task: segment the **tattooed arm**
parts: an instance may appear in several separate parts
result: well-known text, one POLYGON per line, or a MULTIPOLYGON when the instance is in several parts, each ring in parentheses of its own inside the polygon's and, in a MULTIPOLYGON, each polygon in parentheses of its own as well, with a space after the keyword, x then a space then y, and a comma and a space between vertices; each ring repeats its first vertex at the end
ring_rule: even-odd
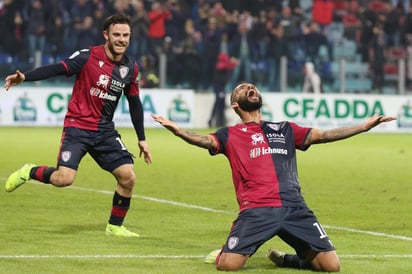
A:
POLYGON ((163 117, 158 115, 152 114, 152 118, 161 125, 170 131, 175 135, 179 137, 188 143, 199 147, 212 150, 212 151, 217 149, 217 144, 215 140, 212 136, 208 135, 200 135, 196 133, 187 131, 180 128, 173 122, 163 117))
POLYGON ((312 129, 305 142, 305 145, 331 142, 348 138, 355 135, 368 131, 379 124, 384 122, 388 122, 397 119, 392 116, 384 116, 375 114, 362 124, 349 127, 341 127, 333 129, 327 130, 312 129))

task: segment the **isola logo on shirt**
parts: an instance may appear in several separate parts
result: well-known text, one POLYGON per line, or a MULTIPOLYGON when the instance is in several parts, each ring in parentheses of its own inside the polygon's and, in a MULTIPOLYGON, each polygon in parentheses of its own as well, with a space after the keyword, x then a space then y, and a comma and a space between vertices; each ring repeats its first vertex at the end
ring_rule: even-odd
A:
POLYGON ((275 142, 282 143, 286 143, 285 136, 284 137, 283 133, 267 133, 266 136, 267 140, 268 138, 269 143, 277 143, 275 142))
POLYGON ((110 89, 115 92, 122 93, 126 85, 126 84, 120 81, 113 79, 111 81, 110 89))

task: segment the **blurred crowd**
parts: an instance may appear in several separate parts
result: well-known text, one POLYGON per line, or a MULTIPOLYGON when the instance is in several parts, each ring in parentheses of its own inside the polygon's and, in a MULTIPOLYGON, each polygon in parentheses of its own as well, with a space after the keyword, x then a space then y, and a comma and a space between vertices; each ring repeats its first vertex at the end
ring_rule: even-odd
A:
POLYGON ((129 53, 138 60, 142 73, 142 85, 149 88, 159 86, 159 56, 164 52, 167 57, 167 85, 171 87, 191 88, 197 90, 209 90, 212 86, 217 57, 221 53, 225 53, 237 60, 228 84, 234 84, 241 80, 254 82, 259 85, 266 86, 268 90, 276 91, 280 90, 279 75, 280 57, 286 56, 292 72, 288 75, 301 80, 301 70, 305 62, 311 61, 326 79, 329 67, 334 58, 333 34, 329 27, 335 22, 342 22, 344 16, 337 7, 341 4, 348 6, 352 4, 357 7, 349 10, 361 24, 355 34, 347 33, 349 39, 358 40, 358 48, 364 62, 376 62, 380 58, 384 58, 384 49, 389 46, 406 47, 412 42, 412 10, 409 6, 409 1, 384 1, 385 7, 380 14, 370 9, 367 1, 335 0, 220 0, 167 0, 163 1, 149 0, 0 0, 0 55, 10 56, 30 66, 34 66, 35 55, 38 51, 51 60, 58 60, 69 56, 76 50, 103 43, 102 24, 106 16, 115 13, 124 13, 130 16, 133 25, 129 53), (323 49, 327 54, 320 54, 323 49))

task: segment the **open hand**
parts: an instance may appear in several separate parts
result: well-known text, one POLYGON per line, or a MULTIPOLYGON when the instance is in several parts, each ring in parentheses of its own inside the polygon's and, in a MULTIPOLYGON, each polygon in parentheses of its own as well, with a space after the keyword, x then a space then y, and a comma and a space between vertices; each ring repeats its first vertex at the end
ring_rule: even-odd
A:
POLYGON ((15 86, 22 83, 25 79, 25 75, 21 72, 18 69, 15 74, 12 74, 6 77, 5 81, 4 88, 7 92, 11 86, 15 86))
POLYGON ((364 125, 366 128, 366 130, 369 130, 378 125, 381 123, 388 122, 395 120, 396 120, 396 117, 392 116, 385 116, 376 114, 372 116, 364 123, 364 125))

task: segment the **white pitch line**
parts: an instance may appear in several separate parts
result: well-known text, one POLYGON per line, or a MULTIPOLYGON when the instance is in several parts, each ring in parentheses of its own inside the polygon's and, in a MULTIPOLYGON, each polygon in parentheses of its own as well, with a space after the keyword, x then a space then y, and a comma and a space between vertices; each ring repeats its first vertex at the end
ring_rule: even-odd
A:
MULTIPOLYGON (((206 207, 190 204, 179 202, 168 200, 160 199, 152 197, 134 194, 133 196, 134 198, 138 198, 144 200, 153 201, 155 202, 168 204, 189 208, 205 211, 217 213, 221 213, 235 215, 236 213, 228 211, 222 210, 218 210, 206 207)), ((111 195, 113 195, 113 191, 102 190, 98 190, 80 187, 74 186, 70 186, 69 188, 85 191, 89 191, 94 192, 111 195)))
MULTIPOLYGON (((230 211, 222 210, 218 210, 206 207, 199 206, 191 204, 162 199, 146 196, 138 195, 134 194, 133 197, 141 199, 146 200, 180 206, 188 208, 197 209, 210 212, 228 214, 232 215, 236 215, 236 213, 230 211)), ((381 237, 391 238, 408 241, 412 241, 412 237, 388 234, 380 232, 376 232, 356 229, 343 227, 334 226, 326 225, 322 225, 326 228, 335 230, 339 230, 356 233, 366 234, 381 237)), ((99 190, 92 189, 74 186, 69 187, 78 190, 96 192, 111 195, 113 195, 113 191, 99 190)))
POLYGON ((332 226, 324 225, 325 228, 328 228, 336 230, 340 230, 357 233, 367 234, 375 236, 392 238, 397 239, 408 241, 412 241, 412 238, 410 237, 397 235, 389 234, 378 232, 368 231, 356 229, 341 227, 332 226))
MULTIPOLYGON (((127 254, 97 254, 93 255, 89 254, 81 255, 39 255, 0 255, 0 259, 125 259, 129 258, 142 259, 202 259, 206 256, 202 255, 149 255, 127 254)), ((339 257, 342 258, 382 258, 386 259, 391 258, 398 258, 402 259, 407 258, 412 258, 412 254, 380 254, 382 255, 372 254, 367 255, 365 254, 340 254, 339 257)), ((267 256, 261 255, 259 255, 254 257, 265 257, 267 256)))
MULTIPOLYGON (((236 215, 236 213, 230 211, 222 210, 218 210, 206 207, 190 204, 168 200, 152 197, 134 194, 133 197, 145 200, 174 205, 189 208, 210 212, 228 214, 232 215, 236 215)), ((412 237, 398 235, 394 235, 380 232, 376 232, 351 228, 341 227, 335 226, 323 225, 325 228, 350 232, 371 235, 381 237, 391 238, 396 239, 407 241, 412 241, 412 237)), ((105 194, 109 195, 113 195, 113 191, 99 190, 81 187, 75 186, 71 186, 67 188, 69 188, 77 190, 86 191, 105 194)))
POLYGON ((338 254, 338 257, 343 258, 386 258, 384 259, 391 258, 412 258, 412 254, 384 254, 380 255, 374 254, 338 254))
POLYGON ((149 259, 197 259, 204 258, 206 255, 149 255, 127 254, 112 254, 90 255, 84 254, 86 255, 0 255, 0 258, 5 259, 61 259, 59 258, 68 259, 99 259, 104 258, 111 259, 126 258, 149 259))

